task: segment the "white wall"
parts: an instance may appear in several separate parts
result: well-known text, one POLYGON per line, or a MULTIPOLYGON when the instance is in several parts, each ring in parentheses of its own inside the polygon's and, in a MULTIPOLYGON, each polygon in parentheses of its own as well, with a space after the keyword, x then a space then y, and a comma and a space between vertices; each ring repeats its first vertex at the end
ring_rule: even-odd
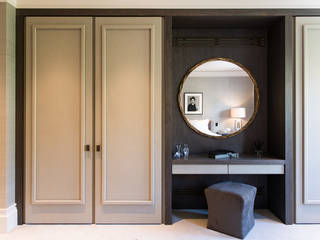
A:
POLYGON ((174 0, 176 1, 168 0, 99 0, 0 0, 0 2, 9 2, 19 8, 320 8, 320 0, 226 0, 222 1, 204 0, 174 0))
POLYGON ((6 3, 0 3, 0 233, 9 231, 16 226, 17 218, 17 212, 15 204, 15 59, 15 16, 16 18, 15 8, 6 3))

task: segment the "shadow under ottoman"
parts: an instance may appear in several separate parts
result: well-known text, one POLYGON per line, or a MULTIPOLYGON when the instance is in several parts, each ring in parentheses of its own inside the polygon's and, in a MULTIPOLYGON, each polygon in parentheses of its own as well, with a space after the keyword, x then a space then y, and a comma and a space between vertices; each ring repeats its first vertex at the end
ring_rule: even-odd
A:
POLYGON ((253 186, 241 183, 233 182, 222 182, 209 186, 205 191, 208 207, 208 228, 214 230, 240 238, 244 238, 253 227, 254 225, 254 203, 257 189, 253 186))

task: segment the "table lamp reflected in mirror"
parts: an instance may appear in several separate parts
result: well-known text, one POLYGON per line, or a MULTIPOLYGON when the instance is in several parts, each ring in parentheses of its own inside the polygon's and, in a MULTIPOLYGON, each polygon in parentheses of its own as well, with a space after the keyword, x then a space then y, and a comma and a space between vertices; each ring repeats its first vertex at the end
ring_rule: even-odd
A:
POLYGON ((246 116, 246 108, 231 108, 230 110, 230 114, 231 118, 235 118, 234 123, 234 127, 235 131, 239 131, 242 127, 242 118, 245 118, 246 116))

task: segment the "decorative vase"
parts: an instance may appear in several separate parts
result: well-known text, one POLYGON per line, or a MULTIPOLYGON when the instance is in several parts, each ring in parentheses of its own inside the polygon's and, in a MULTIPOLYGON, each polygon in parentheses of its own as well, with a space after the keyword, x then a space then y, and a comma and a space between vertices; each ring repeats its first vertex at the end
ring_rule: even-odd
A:
POLYGON ((175 149, 176 147, 175 151, 174 156, 175 159, 180 159, 182 156, 182 144, 176 144, 175 149))
POLYGON ((187 144, 184 144, 183 151, 183 155, 185 160, 187 160, 189 156, 189 152, 190 152, 189 148, 187 144))

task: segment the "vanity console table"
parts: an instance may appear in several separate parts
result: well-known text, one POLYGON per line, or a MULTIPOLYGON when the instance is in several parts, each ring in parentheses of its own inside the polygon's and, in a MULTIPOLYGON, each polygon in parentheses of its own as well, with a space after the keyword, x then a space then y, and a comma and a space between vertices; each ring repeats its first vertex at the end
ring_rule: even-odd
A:
POLYGON ((242 155, 238 158, 224 159, 213 159, 209 158, 205 155, 193 155, 187 160, 181 159, 177 159, 173 160, 172 164, 172 174, 284 174, 285 166, 285 160, 278 159, 270 157, 262 157, 257 159, 254 155, 242 155))
POLYGON ((173 182, 172 191, 172 209, 207 209, 207 203, 205 198, 204 191, 210 185, 220 182, 227 181, 241 182, 257 187, 257 194, 255 202, 255 208, 260 209, 268 209, 281 219, 285 219, 283 217, 284 202, 283 199, 285 186, 283 180, 287 170, 287 162, 280 158, 265 156, 258 158, 254 155, 250 155, 240 154, 240 158, 216 159, 210 158, 206 154, 192 155, 187 160, 181 159, 176 159, 172 160, 172 178, 173 182))

